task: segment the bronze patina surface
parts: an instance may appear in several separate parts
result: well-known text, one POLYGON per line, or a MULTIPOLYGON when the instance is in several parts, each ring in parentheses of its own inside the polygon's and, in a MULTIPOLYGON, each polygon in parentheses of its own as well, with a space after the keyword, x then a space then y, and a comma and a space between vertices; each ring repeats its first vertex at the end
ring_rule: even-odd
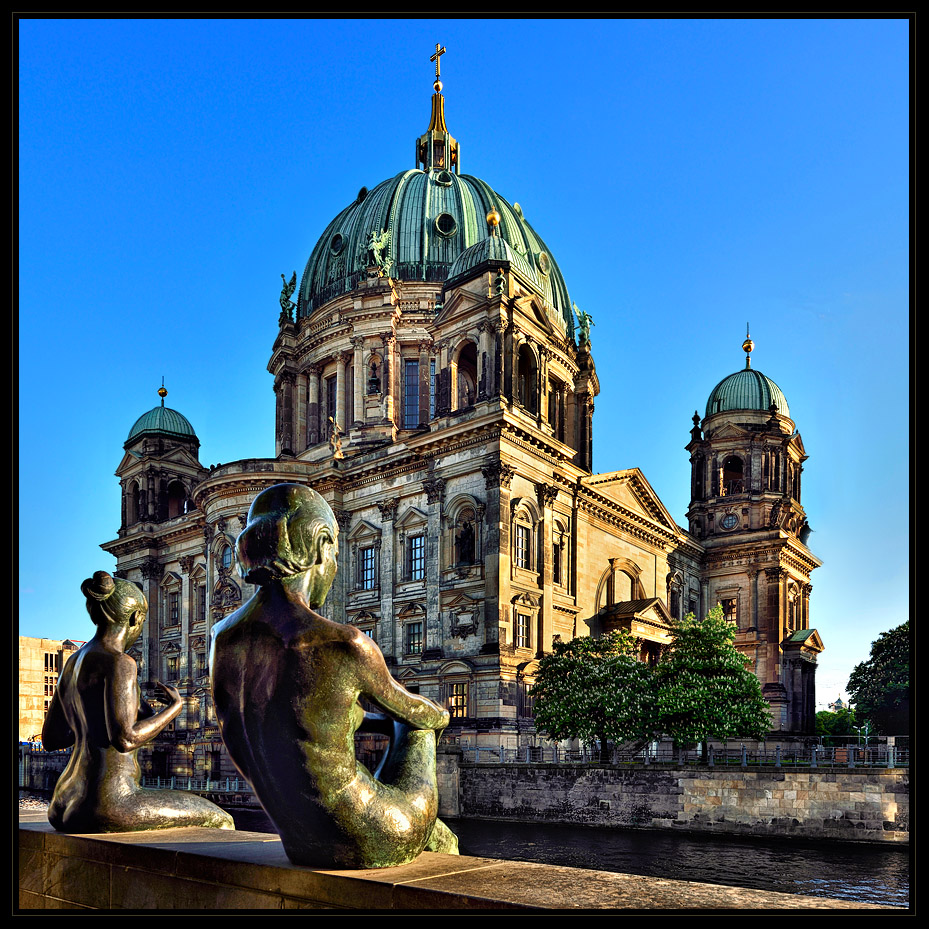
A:
POLYGON ((156 712, 140 695, 135 660, 125 653, 138 639, 148 607, 146 599, 136 585, 100 571, 82 584, 88 611, 98 630, 92 639, 72 655, 61 674, 42 732, 43 748, 51 751, 73 746, 71 759, 57 784, 47 815, 56 830, 73 833, 123 832, 185 826, 204 826, 233 829, 232 816, 207 800, 189 792, 142 789, 137 754, 139 747, 152 739, 179 715, 183 703, 175 687, 155 682, 167 705, 156 712))
POLYGON ((261 588, 244 606, 214 627, 209 662, 215 706, 227 750, 239 770, 248 781, 280 834, 286 854, 294 863, 319 867, 378 868, 409 863, 424 850, 457 853, 457 839, 437 817, 436 741, 450 719, 447 711, 425 697, 409 692, 391 677, 379 647, 356 628, 326 619, 314 610, 323 603, 337 570, 338 532, 333 512, 319 494, 301 485, 281 483, 256 497, 235 549, 245 578, 261 588), (390 745, 376 772, 369 772, 355 757, 354 734, 359 731, 375 731, 390 735, 390 745), (360 703, 364 698, 383 712, 366 712, 360 703))

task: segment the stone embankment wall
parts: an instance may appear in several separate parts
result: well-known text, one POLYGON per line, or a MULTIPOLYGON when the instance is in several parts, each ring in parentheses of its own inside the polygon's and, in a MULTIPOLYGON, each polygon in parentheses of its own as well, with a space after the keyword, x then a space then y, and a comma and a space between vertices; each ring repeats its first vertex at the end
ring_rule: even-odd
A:
POLYGON ((453 799, 443 804, 452 816, 639 828, 660 828, 728 834, 772 835, 874 842, 907 842, 909 821, 909 772, 905 769, 756 770, 735 768, 678 768, 521 764, 461 764, 458 773, 457 811, 452 813, 453 799))

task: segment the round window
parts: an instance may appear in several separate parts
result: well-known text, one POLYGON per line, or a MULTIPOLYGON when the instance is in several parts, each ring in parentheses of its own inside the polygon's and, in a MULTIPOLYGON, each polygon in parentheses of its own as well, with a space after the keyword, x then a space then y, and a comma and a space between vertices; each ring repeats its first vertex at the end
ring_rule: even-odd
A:
POLYGON ((540 252, 536 259, 539 270, 544 274, 548 274, 551 266, 551 263, 548 255, 544 252, 540 252))
POLYGON ((330 250, 333 255, 338 255, 342 250, 344 246, 344 240, 342 235, 337 233, 332 238, 330 242, 330 250))
POLYGON ((448 213, 442 213, 437 216, 435 222, 435 226, 440 235, 447 237, 453 236, 457 231, 457 224, 453 216, 448 213))
POLYGON ((452 183, 452 176, 448 171, 442 170, 436 174, 435 179, 436 183, 442 186, 450 186, 452 183))

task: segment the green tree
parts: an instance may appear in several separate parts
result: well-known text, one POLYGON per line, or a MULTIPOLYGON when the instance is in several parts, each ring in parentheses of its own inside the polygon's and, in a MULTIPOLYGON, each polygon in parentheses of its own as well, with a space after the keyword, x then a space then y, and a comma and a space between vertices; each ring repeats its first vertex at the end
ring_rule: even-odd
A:
POLYGON ((656 721, 658 729, 672 738, 677 746, 686 746, 712 738, 764 738, 770 728, 770 715, 757 678, 747 667, 747 659, 734 647, 735 629, 724 617, 721 607, 715 607, 702 622, 690 614, 679 622, 671 623, 672 640, 655 669, 657 678, 656 721))
POLYGON ((825 746, 834 745, 836 737, 855 736, 857 722, 854 708, 842 708, 834 712, 828 711, 821 711, 816 713, 816 735, 821 737, 825 746))
POLYGON ((858 720, 871 722, 876 731, 887 735, 907 734, 909 730, 910 628, 908 621, 891 630, 883 633, 871 644, 870 659, 857 665, 852 672, 846 689, 855 707, 858 720))
POLYGON ((606 634, 598 638, 584 637, 554 644, 552 653, 540 659, 531 693, 535 701, 535 719, 537 728, 553 739, 577 738, 587 744, 600 743, 602 758, 606 759, 609 743, 643 742, 654 736, 654 674, 652 668, 638 660, 639 647, 636 639, 625 631, 606 634))

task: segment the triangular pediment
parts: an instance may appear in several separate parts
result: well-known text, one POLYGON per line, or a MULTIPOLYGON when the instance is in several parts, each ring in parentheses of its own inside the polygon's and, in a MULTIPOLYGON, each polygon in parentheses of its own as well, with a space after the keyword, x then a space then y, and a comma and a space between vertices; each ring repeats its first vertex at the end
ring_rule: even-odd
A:
POLYGON ((824 651, 824 645, 820 636, 816 629, 807 629, 795 631, 781 643, 785 651, 793 647, 805 651, 811 651, 817 653, 824 651))
POLYGON ((195 472, 201 472, 205 470, 195 455, 185 448, 179 446, 169 450, 162 455, 151 454, 143 455, 137 450, 126 450, 115 472, 117 476, 124 477, 134 469, 141 469, 142 462, 153 461, 178 466, 185 470, 191 470, 195 472))
POLYGON ((444 596, 442 602, 442 609, 454 612, 466 611, 475 609, 477 604, 482 601, 482 597, 469 595, 467 592, 458 592, 444 596))
POLYGON ((793 434, 789 443, 799 454, 803 458, 809 457, 805 454, 805 449, 800 434, 798 432, 793 434))
POLYGON ((739 438, 740 439, 749 435, 749 431, 731 422, 727 422, 717 430, 713 432, 713 439, 739 438))
POLYGON ((445 322, 461 314, 466 313, 475 307, 484 303, 486 298, 469 290, 463 286, 455 288, 451 293, 446 295, 446 300, 441 311, 435 318, 435 324, 440 326, 445 322))
POLYGON ((658 524, 663 528, 676 533, 678 528, 671 515, 638 467, 619 471, 591 475, 583 481, 584 485, 599 493, 603 494, 633 512, 658 524))
POLYGON ((428 522, 428 515, 414 506, 410 506, 396 522, 396 526, 402 529, 414 526, 421 526, 428 522))
POLYGON ((361 519, 352 529, 347 538, 352 541, 362 538, 378 537, 381 533, 381 529, 367 520, 361 519))

